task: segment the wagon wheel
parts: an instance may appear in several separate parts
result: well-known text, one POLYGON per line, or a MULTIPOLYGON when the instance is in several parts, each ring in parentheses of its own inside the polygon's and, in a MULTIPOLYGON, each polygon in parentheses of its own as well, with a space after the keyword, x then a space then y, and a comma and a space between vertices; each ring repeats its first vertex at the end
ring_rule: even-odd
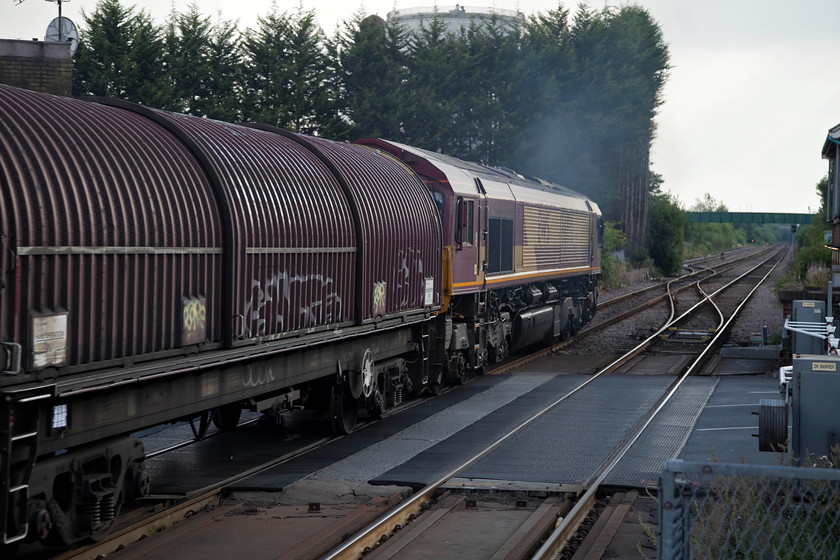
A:
POLYGON ((213 424, 220 430, 230 430, 236 428, 241 414, 241 406, 237 403, 232 404, 228 404, 214 410, 212 416, 213 424))
POLYGON ((382 419, 385 413, 385 402, 382 394, 377 388, 370 397, 368 407, 368 411, 373 419, 382 419))
POLYGON ((197 417, 190 419, 189 422, 195 441, 200 440, 205 437, 210 425, 212 417, 212 410, 208 410, 203 412, 197 417), (198 421, 198 426, 196 426, 196 421, 198 421))
POLYGON ((363 357, 361 372, 363 383, 363 394, 368 399, 377 387, 377 381, 374 369, 373 355, 371 350, 367 349, 363 357))
POLYGON ((350 433, 355 426, 358 410, 356 400, 352 398, 349 390, 344 383, 340 385, 332 387, 330 397, 330 409, 331 423, 333 431, 336 435, 345 435, 350 433))
POLYGON ((359 370, 351 370, 347 372, 347 381, 350 394, 353 399, 368 398, 371 396, 376 388, 376 379, 374 367, 373 354, 370 348, 367 348, 362 358, 361 365, 359 370))

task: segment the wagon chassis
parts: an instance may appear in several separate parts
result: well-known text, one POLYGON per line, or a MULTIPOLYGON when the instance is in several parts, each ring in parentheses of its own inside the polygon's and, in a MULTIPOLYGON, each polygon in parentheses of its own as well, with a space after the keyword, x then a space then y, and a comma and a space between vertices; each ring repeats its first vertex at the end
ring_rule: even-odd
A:
MULTIPOLYGON (((30 538, 44 538, 56 528, 61 545, 107 532, 122 502, 148 492, 149 481, 143 467, 144 453, 141 443, 127 434, 158 424, 197 417, 217 408, 233 407, 237 412, 243 408, 266 412, 295 405, 308 394, 305 388, 314 383, 343 387, 362 366, 359 348, 370 348, 377 359, 377 369, 407 357, 419 365, 426 364, 416 343, 428 328, 430 312, 339 330, 278 344, 241 347, 207 355, 199 354, 134 366, 100 371, 84 378, 60 379, 48 385, 34 383, 4 389, 0 409, 5 422, 0 484, 6 498, 0 505, 4 545, 30 538), (108 479, 108 490, 101 490, 102 479, 108 479), (77 526, 91 532, 87 535, 77 531, 77 526), (67 486, 56 485, 55 480, 63 481, 67 486)), ((421 373, 415 389, 421 391, 430 379, 421 373)), ((333 403, 315 403, 327 409, 333 403)))

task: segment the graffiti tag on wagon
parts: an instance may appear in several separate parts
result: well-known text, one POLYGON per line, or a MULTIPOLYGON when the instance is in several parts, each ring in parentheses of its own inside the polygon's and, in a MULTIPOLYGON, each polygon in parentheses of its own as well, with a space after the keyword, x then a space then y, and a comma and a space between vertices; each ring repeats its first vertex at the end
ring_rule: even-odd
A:
POLYGON ((242 385, 246 388, 257 387, 271 383, 275 380, 272 368, 268 366, 251 365, 247 366, 242 376, 242 385))
POLYGON ((246 321, 243 332, 247 336, 258 336, 302 328, 308 328, 343 321, 343 300, 335 288, 332 278, 320 274, 304 275, 289 275, 286 271, 277 273, 263 281, 256 279, 252 280, 250 298, 245 301, 244 314, 246 321))
POLYGON ((394 274, 393 290, 399 296, 399 309, 418 307, 424 294, 425 284, 421 251, 411 248, 399 250, 397 257, 398 266, 394 274))
POLYGON ((192 297, 182 297, 182 345, 198 344, 206 340, 206 325, 207 317, 206 300, 203 296, 192 297))
POLYGON ((374 316, 383 315, 386 310, 386 288, 387 286, 385 282, 375 282, 374 285, 372 300, 372 315, 374 316))

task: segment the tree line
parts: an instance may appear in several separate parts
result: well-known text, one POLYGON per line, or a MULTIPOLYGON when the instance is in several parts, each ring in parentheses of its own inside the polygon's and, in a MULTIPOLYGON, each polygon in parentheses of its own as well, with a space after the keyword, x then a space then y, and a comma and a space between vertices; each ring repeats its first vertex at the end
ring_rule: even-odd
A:
POLYGON ((235 22, 203 15, 195 3, 182 13, 173 11, 163 25, 156 24, 148 13, 116 0, 101 0, 92 14, 85 14, 74 69, 74 95, 111 96, 158 108, 227 121, 257 122, 339 140, 378 136, 486 164, 507 167, 579 190, 597 201, 608 219, 618 222, 631 240, 643 241, 648 216, 627 215, 628 198, 644 206, 650 182, 648 154, 668 69, 668 51, 659 27, 644 8, 629 5, 594 10, 583 4, 573 12, 562 5, 514 25, 494 17, 478 20, 456 33, 448 33, 442 18, 434 18, 412 33, 401 23, 359 13, 329 36, 318 26, 314 11, 271 12, 259 18, 255 29, 240 30, 235 22))

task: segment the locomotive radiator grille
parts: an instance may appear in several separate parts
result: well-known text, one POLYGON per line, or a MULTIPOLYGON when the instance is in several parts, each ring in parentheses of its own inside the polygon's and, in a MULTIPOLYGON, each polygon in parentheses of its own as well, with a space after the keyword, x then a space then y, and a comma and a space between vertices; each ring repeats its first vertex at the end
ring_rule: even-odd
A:
POLYGON ((539 270, 550 269, 588 261, 590 250, 590 218, 589 213, 566 210, 558 210, 534 207, 525 207, 523 223, 523 268, 527 270, 539 270))
POLYGON ((590 215, 587 213, 564 210, 561 222, 561 226, 563 242, 561 250, 561 264, 569 264, 584 261, 588 261, 590 249, 589 245, 591 228, 590 223, 590 215))

